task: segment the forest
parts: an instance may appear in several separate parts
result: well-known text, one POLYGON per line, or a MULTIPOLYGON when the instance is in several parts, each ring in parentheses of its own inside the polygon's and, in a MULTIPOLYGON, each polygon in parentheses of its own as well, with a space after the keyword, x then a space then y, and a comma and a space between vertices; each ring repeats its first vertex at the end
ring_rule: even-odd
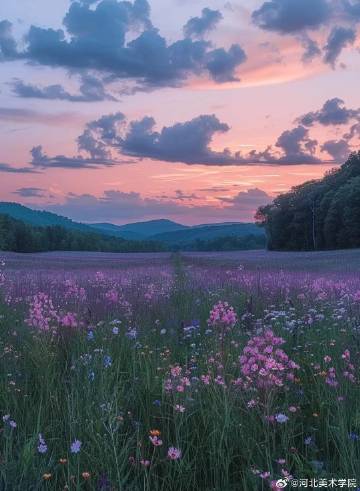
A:
POLYGON ((265 236, 250 234, 240 237, 234 236, 227 236, 204 240, 197 239, 183 246, 168 244, 159 240, 130 240, 103 234, 67 228, 59 225, 35 226, 13 218, 6 214, 0 214, 0 251, 27 252, 68 251, 128 252, 156 252, 186 250, 203 251, 215 251, 261 249, 265 247, 265 236))
POLYGON ((271 204, 259 208, 256 214, 256 222, 265 228, 267 240, 267 249, 272 250, 297 250, 302 251, 317 250, 343 249, 360 247, 360 151, 350 155, 348 159, 340 168, 333 169, 324 175, 323 179, 310 181, 295 187, 289 192, 278 196, 271 204))
POLYGON ((34 226, 30 225, 6 215, 0 214, 0 250, 18 252, 72 251, 90 251, 113 252, 159 252, 167 249, 161 243, 153 241, 136 241, 126 240, 121 238, 69 229, 58 225, 42 227, 34 226))

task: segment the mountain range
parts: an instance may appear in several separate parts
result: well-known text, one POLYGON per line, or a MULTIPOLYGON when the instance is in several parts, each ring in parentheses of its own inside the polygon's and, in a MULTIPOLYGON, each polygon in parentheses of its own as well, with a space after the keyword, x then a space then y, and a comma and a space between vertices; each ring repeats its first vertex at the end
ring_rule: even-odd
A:
POLYGON ((210 240, 222 237, 242 237, 253 235, 259 236, 264 235, 264 231, 253 223, 229 222, 188 226, 165 219, 153 220, 122 225, 117 225, 110 223, 95 223, 87 224, 74 221, 66 217, 62 216, 46 211, 32 209, 18 203, 6 202, 0 202, 0 214, 8 215, 27 224, 44 227, 57 225, 68 229, 81 231, 86 233, 95 232, 105 235, 123 238, 129 240, 152 240, 164 243, 170 246, 176 245, 185 246, 198 240, 210 240))

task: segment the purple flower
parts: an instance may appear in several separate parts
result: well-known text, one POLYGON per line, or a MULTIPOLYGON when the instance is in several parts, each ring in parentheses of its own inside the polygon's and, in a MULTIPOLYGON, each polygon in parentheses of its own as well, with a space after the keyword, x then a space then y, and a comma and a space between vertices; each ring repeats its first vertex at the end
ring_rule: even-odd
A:
POLYGON ((174 460, 178 460, 180 459, 182 454, 181 450, 175 447, 170 447, 168 450, 167 455, 169 459, 174 460))
POLYGON ((37 448, 39 453, 44 454, 48 451, 48 448, 44 439, 41 433, 38 435, 39 443, 37 448))
POLYGON ((81 441, 80 441, 76 439, 71 445, 70 449, 71 453, 72 453, 76 454, 80 452, 81 446, 82 445, 81 441))
POLYGON ((275 416, 276 421, 281 424, 286 423, 289 419, 290 418, 285 415, 285 414, 280 413, 275 416))

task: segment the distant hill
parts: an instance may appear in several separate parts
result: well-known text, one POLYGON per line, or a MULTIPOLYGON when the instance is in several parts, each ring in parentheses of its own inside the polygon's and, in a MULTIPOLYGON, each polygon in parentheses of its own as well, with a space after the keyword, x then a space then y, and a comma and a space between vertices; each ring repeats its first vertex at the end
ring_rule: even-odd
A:
POLYGON ((184 246, 199 240, 203 241, 207 241, 223 237, 243 237, 252 235, 259 236, 263 236, 264 234, 263 230, 254 224, 250 223, 235 223, 233 224, 220 224, 208 225, 189 227, 185 229, 167 233, 156 234, 151 236, 151 239, 162 242, 170 246, 175 245, 184 246))
MULTIPOLYGON (((9 216, 26 224, 36 227, 44 227, 59 226, 67 230, 89 233, 95 233, 105 236, 109 236, 130 241, 153 241, 160 242, 170 249, 189 248, 199 241, 207 242, 225 238, 243 238, 252 236, 259 237, 264 236, 264 230, 253 223, 231 222, 186 226, 167 219, 163 219, 132 223, 124 225, 117 225, 110 223, 102 223, 86 224, 74 221, 68 218, 46 211, 34 210, 17 203, 5 202, 0 202, 0 214, 9 216)), ((241 244, 247 242, 242 240, 241 244)), ((233 241, 233 245, 238 243, 233 241)))
POLYGON ((187 229, 190 227, 165 219, 161 219, 157 220, 152 220, 144 222, 137 222, 119 226, 109 223, 99 223, 91 224, 91 227, 95 228, 99 231, 101 231, 125 238, 139 240, 150 237, 157 234, 166 233, 187 229))
POLYGON ((109 223, 95 223, 91 224, 91 228, 95 229, 99 233, 108 235, 109 234, 116 237, 124 238, 130 240, 142 240, 146 237, 142 234, 130 231, 122 230, 121 226, 119 226, 109 223))
POLYGON ((68 218, 46 211, 35 210, 14 202, 0 202, 0 214, 7 215, 30 225, 43 227, 56 225, 61 226, 67 229, 79 230, 80 231, 89 232, 93 231, 92 228, 87 225, 81 223, 75 222, 68 218))

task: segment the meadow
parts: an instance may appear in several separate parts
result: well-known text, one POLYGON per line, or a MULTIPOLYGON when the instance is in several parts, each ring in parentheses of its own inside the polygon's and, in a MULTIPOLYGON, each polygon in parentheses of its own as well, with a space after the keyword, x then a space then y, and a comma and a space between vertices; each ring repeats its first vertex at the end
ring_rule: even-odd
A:
POLYGON ((258 251, 221 253, 149 254, 114 254, 90 253, 0 254, 0 489, 6 491, 54 490, 249 491, 323 487, 327 488, 360 489, 360 359, 360 250, 315 253, 273 253, 258 251))

